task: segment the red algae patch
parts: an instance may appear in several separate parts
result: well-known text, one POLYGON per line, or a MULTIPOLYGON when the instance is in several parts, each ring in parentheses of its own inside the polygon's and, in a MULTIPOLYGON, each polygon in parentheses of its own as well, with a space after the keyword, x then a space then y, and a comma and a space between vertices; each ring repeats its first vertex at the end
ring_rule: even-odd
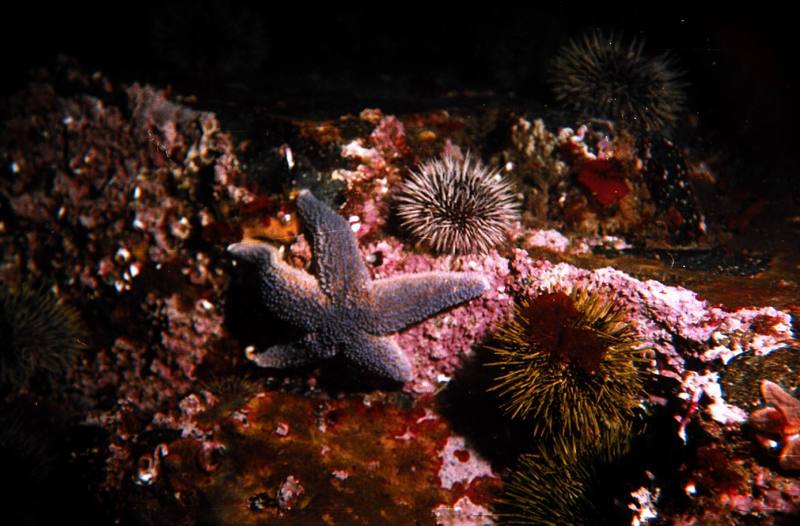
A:
POLYGON ((258 395, 241 410, 241 418, 229 418, 217 423, 221 429, 217 439, 224 445, 214 463, 201 469, 203 445, 199 440, 181 439, 170 445, 158 487, 172 496, 173 505, 161 508, 159 513, 187 513, 203 517, 208 524, 263 524, 280 518, 282 524, 309 524, 352 525, 430 523, 446 508, 456 514, 452 503, 470 498, 469 514, 490 516, 483 505, 489 502, 500 483, 487 464, 458 437, 452 436, 447 424, 427 407, 433 401, 424 398, 412 409, 403 409, 387 400, 368 400, 358 397, 335 400, 320 400, 287 393, 271 392, 258 395), (469 465, 482 467, 470 470, 470 476, 457 476, 458 484, 445 484, 440 479, 444 464, 462 464, 465 456, 469 465), (194 505, 187 511, 174 495, 192 495, 194 505), (282 426, 288 426, 292 433, 282 436, 274 431, 282 426))
POLYGON ((617 203, 631 191, 626 183, 623 171, 613 162, 609 160, 593 160, 585 162, 580 171, 578 177, 578 181, 587 188, 595 199, 604 207, 617 203))

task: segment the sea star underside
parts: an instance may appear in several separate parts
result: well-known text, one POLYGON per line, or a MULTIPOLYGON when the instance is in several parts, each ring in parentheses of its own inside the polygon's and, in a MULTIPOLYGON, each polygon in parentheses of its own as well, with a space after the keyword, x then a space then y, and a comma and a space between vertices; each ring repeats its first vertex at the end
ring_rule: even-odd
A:
POLYGON ((375 376, 402 382, 412 380, 413 368, 409 360, 389 335, 453 306, 480 296, 488 287, 488 281, 479 273, 433 271, 372 280, 359 252, 356 239, 347 221, 304 189, 297 197, 298 212, 313 241, 313 268, 317 277, 283 262, 277 249, 264 242, 246 241, 229 245, 228 250, 236 259, 256 265, 259 282, 258 292, 262 305, 284 321, 301 329, 306 335, 300 340, 288 345, 277 345, 247 356, 260 366, 278 368, 298 366, 341 355, 375 376))

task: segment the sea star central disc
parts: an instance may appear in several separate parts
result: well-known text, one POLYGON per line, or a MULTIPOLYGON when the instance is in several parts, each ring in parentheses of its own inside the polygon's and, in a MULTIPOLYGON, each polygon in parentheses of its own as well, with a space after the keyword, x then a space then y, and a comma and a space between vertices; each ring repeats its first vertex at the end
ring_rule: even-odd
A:
POLYGON ((257 265, 259 281, 259 298, 263 306, 285 321, 303 330, 305 337, 289 345, 277 345, 248 357, 261 366, 280 368, 297 366, 338 355, 343 356, 371 374, 405 383, 413 378, 413 368, 409 360, 389 335, 448 308, 480 296, 489 287, 486 278, 479 273, 434 271, 372 280, 359 252, 356 238, 346 220, 313 196, 308 190, 302 190, 297 197, 298 212, 313 240, 313 266, 316 276, 290 266, 282 261, 276 248, 264 242, 247 241, 229 245, 228 250, 236 259, 257 265))

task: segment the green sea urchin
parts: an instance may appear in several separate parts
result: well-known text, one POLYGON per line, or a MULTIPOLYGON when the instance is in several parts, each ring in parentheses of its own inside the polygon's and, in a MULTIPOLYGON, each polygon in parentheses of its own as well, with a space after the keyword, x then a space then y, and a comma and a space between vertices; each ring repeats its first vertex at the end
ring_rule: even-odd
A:
POLYGON ((205 422, 210 422, 226 417, 246 404, 258 393, 261 386, 255 381, 243 374, 232 374, 225 376, 216 376, 200 384, 200 388, 211 393, 216 400, 204 413, 200 415, 199 419, 205 422))
POLYGON ((500 172, 486 167, 479 160, 473 161, 468 153, 463 160, 448 156, 422 163, 403 184, 396 199, 398 203, 398 214, 407 230, 437 252, 455 254, 484 253, 504 239, 506 231, 518 216, 518 209, 510 182, 501 176, 500 172))
POLYGON ((570 295, 560 292, 546 293, 516 305, 512 320, 500 329, 495 337, 496 343, 491 347, 496 359, 487 365, 496 369, 495 384, 490 390, 500 393, 502 410, 513 418, 522 418, 530 421, 534 435, 539 438, 546 438, 568 457, 575 457, 590 446, 600 453, 620 447, 620 435, 629 436, 631 419, 644 394, 642 374, 638 366, 643 360, 643 350, 615 302, 583 289, 575 289, 570 295))
POLYGON ((520 457, 507 482, 504 483, 504 490, 494 509, 502 525, 579 525, 591 523, 592 509, 587 489, 590 481, 590 472, 582 462, 572 462, 565 465, 560 456, 540 452, 525 454, 520 457))
POLYGON ((672 127, 685 106, 686 98, 680 71, 675 68, 675 61, 668 52, 651 58, 643 55, 644 42, 636 39, 626 43, 615 34, 607 35, 599 31, 595 31, 564 45, 552 61, 549 78, 557 101, 590 117, 604 117, 625 122, 630 125, 652 131, 662 131, 672 127))
POLYGON ((80 350, 86 347, 86 331, 77 311, 59 300, 56 296, 46 289, 24 286, 17 291, 4 290, 0 292, 0 373, 0 389, 14 391, 28 385, 37 372, 53 377, 63 375, 80 350))

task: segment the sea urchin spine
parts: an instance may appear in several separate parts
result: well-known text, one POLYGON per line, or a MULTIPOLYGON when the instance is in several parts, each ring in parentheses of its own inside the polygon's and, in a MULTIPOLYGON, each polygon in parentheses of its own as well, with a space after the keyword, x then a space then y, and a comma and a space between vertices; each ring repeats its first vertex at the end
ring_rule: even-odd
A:
POLYGON ((79 352, 86 348, 86 330, 77 311, 61 302, 55 295, 45 288, 22 286, 19 291, 0 290, 0 379, 0 391, 9 390, 13 392, 27 386, 37 373, 44 373, 45 377, 56 377, 64 374, 79 352))
POLYGON ((510 417, 530 420, 535 437, 548 439, 570 458, 591 447, 603 453, 620 448, 620 435, 629 435, 631 419, 644 394, 642 373, 639 368, 644 352, 615 302, 583 289, 576 289, 569 296, 563 292, 546 293, 523 302, 515 308, 514 318, 495 335, 494 353, 497 360, 487 365, 496 369, 496 383, 491 389, 498 392, 502 400, 501 407, 510 417))
POLYGON ((496 511, 501 524, 510 525, 578 525, 594 523, 589 519, 595 514, 588 497, 591 474, 584 462, 580 461, 564 464, 559 456, 540 450, 534 453, 522 454, 511 474, 510 478, 504 485, 503 494, 496 504, 496 511))
POLYGON ((468 153, 463 160, 449 156, 424 162, 405 181, 397 197, 398 215, 403 222, 403 226, 437 252, 455 254, 484 253, 502 241, 508 228, 518 216, 518 208, 510 182, 501 176, 500 172, 486 167, 478 160, 473 161, 468 153))
POLYGON ((667 52, 651 58, 643 55, 644 41, 633 40, 626 44, 617 36, 595 31, 579 39, 572 40, 558 52, 552 63, 549 77, 556 99, 563 104, 590 117, 604 117, 620 120, 630 125, 651 131, 662 131, 673 126, 685 104, 684 83, 680 81, 681 73, 674 66, 674 60, 667 52))

